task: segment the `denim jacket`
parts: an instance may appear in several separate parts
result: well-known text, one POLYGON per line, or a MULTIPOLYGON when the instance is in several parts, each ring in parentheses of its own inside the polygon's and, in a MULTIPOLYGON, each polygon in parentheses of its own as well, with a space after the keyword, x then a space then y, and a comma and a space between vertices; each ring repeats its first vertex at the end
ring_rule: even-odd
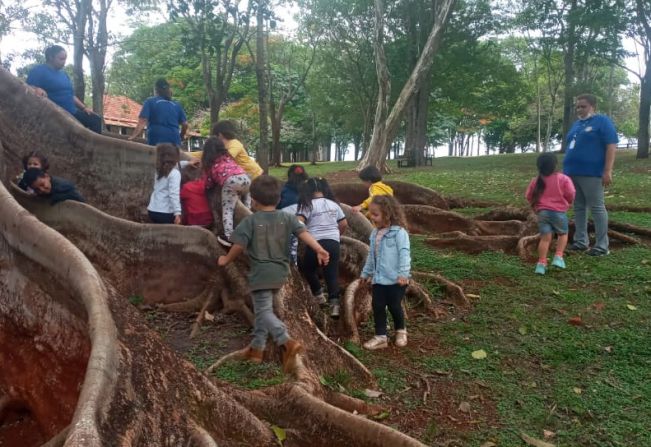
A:
POLYGON ((410 278, 410 247, 409 236, 406 230, 399 226, 394 225, 389 228, 380 241, 380 245, 377 258, 375 246, 376 242, 377 229, 373 230, 370 237, 369 251, 368 256, 361 275, 362 278, 372 277, 372 284, 390 285, 396 284, 399 277, 410 278))

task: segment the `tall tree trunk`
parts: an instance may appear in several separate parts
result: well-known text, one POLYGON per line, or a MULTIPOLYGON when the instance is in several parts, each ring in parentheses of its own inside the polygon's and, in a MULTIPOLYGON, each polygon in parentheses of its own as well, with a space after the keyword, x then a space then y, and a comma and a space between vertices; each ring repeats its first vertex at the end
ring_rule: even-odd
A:
POLYGON ((260 138, 258 150, 256 156, 258 162, 265 173, 268 173, 269 165, 268 119, 268 95, 267 91, 268 85, 266 65, 267 65, 266 49, 265 28, 264 22, 267 4, 265 0, 258 0, 256 16, 257 21, 256 38, 256 75, 258 86, 259 124, 259 134, 260 138))
POLYGON ((577 0, 571 0, 568 15, 567 42, 564 57, 565 86, 564 91, 563 117, 562 132, 561 152, 564 153, 566 148, 566 137, 572 123, 574 115, 574 80, 575 76, 574 65, 574 56, 576 44, 576 20, 574 16, 577 8, 577 0))
POLYGON ((73 83, 75 96, 84 102, 85 98, 85 82, 83 66, 83 59, 85 50, 84 46, 86 26, 90 10, 90 0, 81 0, 75 15, 73 34, 73 83))
POLYGON ((95 10, 92 4, 88 15, 88 32, 87 37, 89 42, 87 48, 87 52, 90 62, 92 90, 92 101, 93 109, 98 115, 103 115, 103 98, 105 90, 105 74, 106 56, 108 45, 108 38, 107 19, 112 0, 98 0, 99 9, 95 10))
POLYGON ((429 97, 431 89, 431 76, 429 73, 419 91, 414 96, 407 112, 405 143, 405 157, 411 160, 415 166, 420 166, 424 164, 425 157, 424 154, 427 141, 427 128, 429 104, 429 97))
POLYGON ((431 30, 426 43, 415 67, 400 94, 389 114, 388 103, 390 96, 390 78, 384 48, 384 8, 382 0, 375 0, 375 24, 376 28, 374 44, 376 67, 378 82, 378 98, 374 123, 374 128, 369 149, 356 168, 360 170, 368 166, 373 165, 384 171, 386 170, 386 157, 390 142, 393 141, 406 108, 416 92, 421 88, 424 79, 429 72, 452 8, 455 0, 442 0, 440 4, 431 30))
POLYGON ((646 62, 646 66, 645 73, 641 80, 639 113, 638 118, 638 142, 637 159, 644 159, 649 158, 649 150, 650 136, 649 132, 651 108, 651 57, 646 62))
POLYGON ((282 101, 278 108, 276 108, 276 103, 272 96, 269 100, 269 112, 271 120, 272 139, 271 156, 273 166, 277 167, 281 165, 282 159, 282 148, 280 142, 280 137, 284 105, 282 101))

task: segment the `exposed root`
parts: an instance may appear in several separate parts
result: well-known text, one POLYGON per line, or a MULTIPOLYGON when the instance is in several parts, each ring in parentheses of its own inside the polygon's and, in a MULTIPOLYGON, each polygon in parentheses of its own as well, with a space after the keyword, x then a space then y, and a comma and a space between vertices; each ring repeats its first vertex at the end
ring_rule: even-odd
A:
POLYGON ((66 440, 68 433, 70 430, 70 426, 67 426, 56 435, 45 443, 39 447, 59 447, 63 446, 66 440))
MULTIPOLYGON (((205 319, 205 315, 209 308, 215 304, 215 293, 210 289, 208 288, 202 293, 204 301, 204 304, 200 310, 198 315, 192 327, 190 335, 190 339, 194 338, 198 333, 200 329, 201 325, 205 319)), ((225 289, 220 293, 228 293, 225 289)))
MULTIPOLYGON (((213 438, 204 428, 200 426, 192 419, 190 422, 191 437, 190 441, 193 443, 192 446, 195 447, 218 447, 217 442, 213 438)), ((188 446, 190 445, 189 441, 188 446)))
POLYGON ((435 319, 439 319, 446 315, 446 311, 440 308, 433 303, 431 296, 427 290, 420 284, 411 280, 406 292, 407 296, 408 296, 418 299, 417 305, 422 304, 425 309, 433 315, 435 319))
POLYGON ((413 271, 412 276, 425 279, 425 280, 430 279, 441 285, 445 288, 446 295, 453 304, 460 307, 469 307, 470 302, 463 291, 462 287, 457 284, 438 274, 426 272, 413 271))
POLYGON ((535 217, 535 214, 531 208, 521 208, 509 206, 495 208, 486 213, 473 217, 478 220, 491 221, 501 221, 514 220, 525 221, 529 220, 532 216, 535 217))
POLYGON ((324 399, 327 403, 350 413, 355 413, 363 415, 374 415, 379 414, 382 410, 381 406, 368 404, 362 400, 337 392, 329 390, 325 392, 324 399))
POLYGON ((247 347, 230 353, 225 355, 220 358, 206 369, 204 373, 209 374, 220 367, 224 363, 231 360, 241 360, 245 359, 248 349, 248 345, 247 347))
POLYGON ((11 402, 11 400, 9 396, 4 394, 0 397, 0 422, 3 420, 5 411, 9 406, 11 402))
POLYGON ((324 341, 329 344, 333 345, 343 356, 347 357, 349 361, 356 365, 359 370, 364 374, 366 380, 371 383, 375 382, 375 378, 369 369, 353 355, 341 346, 333 341, 317 327, 315 327, 316 332, 319 337, 324 341))
POLYGON ((359 344, 360 342, 359 332, 357 327, 358 323, 355 313, 355 297, 362 284, 362 279, 357 279, 349 284, 343 295, 343 323, 347 332, 351 334, 349 338, 353 343, 359 344))
POLYGON ((530 257, 531 249, 530 247, 537 244, 539 240, 539 234, 534 235, 526 236, 519 239, 517 243, 517 254, 522 260, 526 260, 530 257))
POLYGON ((160 304, 158 307, 160 310, 169 312, 192 313, 199 311, 202 307, 205 302, 205 296, 207 291, 205 290, 190 300, 164 304, 160 304))
POLYGON ((614 230, 608 230, 608 234, 609 238, 621 241, 630 244, 634 245, 638 245, 642 242, 641 241, 635 238, 614 230))
POLYGON ((651 237, 651 229, 641 227, 629 224, 609 221, 608 225, 611 229, 622 232, 626 232, 635 234, 643 236, 651 237))

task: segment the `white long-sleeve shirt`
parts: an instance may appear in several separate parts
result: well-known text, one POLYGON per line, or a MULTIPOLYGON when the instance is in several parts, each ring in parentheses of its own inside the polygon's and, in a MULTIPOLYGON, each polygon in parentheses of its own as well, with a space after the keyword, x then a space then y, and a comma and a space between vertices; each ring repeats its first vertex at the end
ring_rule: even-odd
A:
POLYGON ((181 175, 179 171, 175 166, 166 177, 156 178, 157 174, 155 174, 154 188, 150 198, 149 204, 147 208, 149 211, 161 213, 170 213, 176 215, 181 215, 180 189, 181 175))

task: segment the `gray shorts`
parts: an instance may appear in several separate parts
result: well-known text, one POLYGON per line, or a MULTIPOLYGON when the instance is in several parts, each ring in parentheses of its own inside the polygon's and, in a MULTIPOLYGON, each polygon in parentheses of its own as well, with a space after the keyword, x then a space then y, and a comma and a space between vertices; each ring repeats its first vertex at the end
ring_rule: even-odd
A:
POLYGON ((552 233, 564 235, 568 233, 568 218, 566 212, 547 210, 540 210, 537 215, 538 217, 538 230, 541 235, 552 233))

